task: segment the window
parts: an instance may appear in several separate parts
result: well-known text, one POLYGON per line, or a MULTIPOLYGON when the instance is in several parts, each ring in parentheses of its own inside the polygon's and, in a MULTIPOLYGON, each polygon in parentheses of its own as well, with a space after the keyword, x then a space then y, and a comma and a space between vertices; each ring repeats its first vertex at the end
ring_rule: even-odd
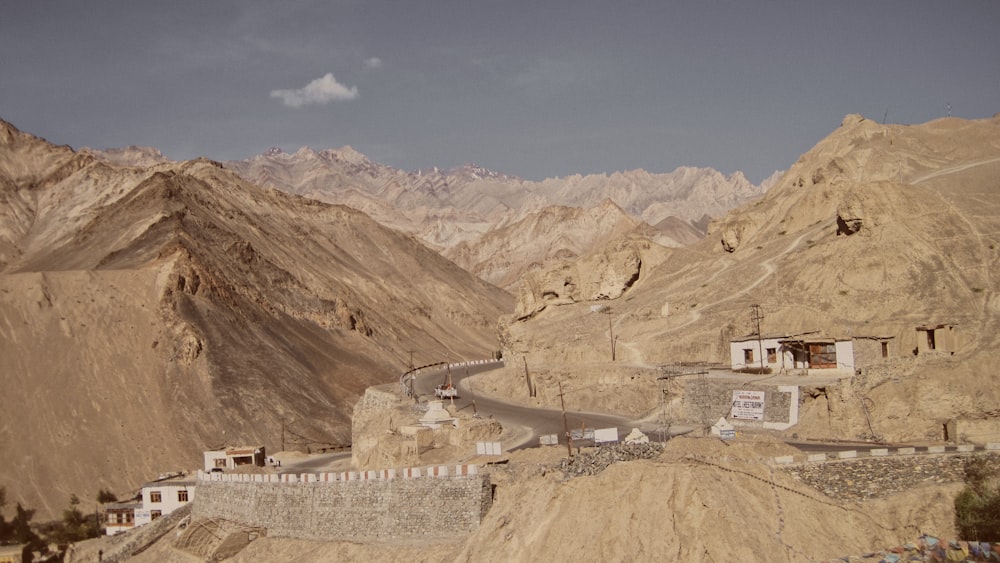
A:
POLYGON ((809 344, 810 368, 837 368, 836 349, 835 344, 809 344))
POLYGON ((214 467, 221 468, 226 468, 226 458, 216 458, 214 461, 214 467))
POLYGON ((766 348, 767 356, 767 362, 772 364, 777 362, 776 352, 776 348, 766 348))
POLYGON ((159 518, 162 514, 162 510, 151 510, 150 514, 151 518, 151 520, 155 520, 159 518))
POLYGON ((160 491, 151 491, 150 494, 150 502, 153 503, 158 503, 162 502, 162 495, 160 491))
POLYGON ((933 330, 926 330, 927 338, 927 346, 929 350, 936 350, 935 331, 933 330))
POLYGON ((178 491, 177 492, 177 497, 178 502, 188 502, 189 499, 187 490, 180 490, 178 491))
POLYGON ((753 356, 753 350, 751 349, 744 349, 744 362, 745 364, 749 364, 753 363, 754 359, 753 356))

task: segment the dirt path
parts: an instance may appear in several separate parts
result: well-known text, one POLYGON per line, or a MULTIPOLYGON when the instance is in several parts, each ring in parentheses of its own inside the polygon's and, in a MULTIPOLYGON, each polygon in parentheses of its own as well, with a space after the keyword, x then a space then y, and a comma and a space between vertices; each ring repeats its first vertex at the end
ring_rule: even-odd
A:
POLYGON ((909 182, 912 184, 917 184, 937 177, 963 171, 975 167, 991 163, 1000 161, 1000 158, 993 158, 960 165, 939 170, 914 179, 909 182))

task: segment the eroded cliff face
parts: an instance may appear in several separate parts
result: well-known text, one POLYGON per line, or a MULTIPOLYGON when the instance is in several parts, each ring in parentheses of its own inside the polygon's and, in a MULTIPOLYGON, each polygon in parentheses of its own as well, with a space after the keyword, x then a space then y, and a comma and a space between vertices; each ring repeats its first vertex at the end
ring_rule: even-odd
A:
POLYGON ((656 251, 651 251, 652 244, 647 241, 627 241, 616 241, 612 244, 575 261, 558 263, 542 271, 530 272, 523 277, 518 287, 515 317, 519 319, 529 318, 547 307, 582 302, 606 301, 619 298, 637 282, 643 272, 643 258, 645 250, 652 263, 661 259, 656 251))

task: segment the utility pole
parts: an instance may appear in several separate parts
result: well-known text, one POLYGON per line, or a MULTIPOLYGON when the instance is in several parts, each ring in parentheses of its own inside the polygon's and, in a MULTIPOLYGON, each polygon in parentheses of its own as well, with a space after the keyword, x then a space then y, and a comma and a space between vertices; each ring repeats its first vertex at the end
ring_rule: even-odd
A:
POLYGON ((474 411, 473 418, 479 418, 472 384, 472 380, 468 380, 468 366, 465 367, 466 380, 467 380, 471 397, 473 410, 474 411))
POLYGON ((534 398, 536 395, 536 391, 531 379, 526 361, 526 357, 522 356, 524 367, 524 371, 527 385, 529 393, 529 398, 534 398))
POLYGON ((758 340, 758 352, 760 355, 761 373, 763 374, 765 369, 764 360, 764 351, 762 343, 762 337, 760 327, 760 323, 763 319, 763 315, 759 304, 751 304, 751 321, 754 325, 755 333, 758 340))
POLYGON ((562 387, 561 378, 559 381, 559 394, 564 425, 564 429, 567 442, 568 457, 572 457, 573 455, 572 451, 571 436, 568 424, 564 401, 564 395, 562 387))
POLYGON ((608 316, 609 328, 609 337, 611 345, 611 361, 614 362, 616 358, 615 342, 615 338, 613 333, 612 312, 611 308, 609 306, 602 309, 601 312, 608 316))

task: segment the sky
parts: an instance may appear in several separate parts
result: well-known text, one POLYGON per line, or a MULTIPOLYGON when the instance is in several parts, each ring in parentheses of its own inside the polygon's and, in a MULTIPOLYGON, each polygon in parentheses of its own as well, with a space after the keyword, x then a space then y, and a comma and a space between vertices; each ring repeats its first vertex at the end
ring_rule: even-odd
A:
POLYGON ((889 123, 917 124, 949 115, 970 119, 987 118, 1000 111, 1000 0, 763 1, 419 0, 78 1, 8 0, 0 12, 0 117, 24 131, 73 147, 152 146, 171 158, 245 159, 275 146, 291 152, 304 145, 319 150, 349 145, 378 162, 406 170, 474 164, 530 180, 637 169, 666 173, 680 166, 709 166, 725 173, 742 171, 753 183, 788 167, 852 113, 889 123))

